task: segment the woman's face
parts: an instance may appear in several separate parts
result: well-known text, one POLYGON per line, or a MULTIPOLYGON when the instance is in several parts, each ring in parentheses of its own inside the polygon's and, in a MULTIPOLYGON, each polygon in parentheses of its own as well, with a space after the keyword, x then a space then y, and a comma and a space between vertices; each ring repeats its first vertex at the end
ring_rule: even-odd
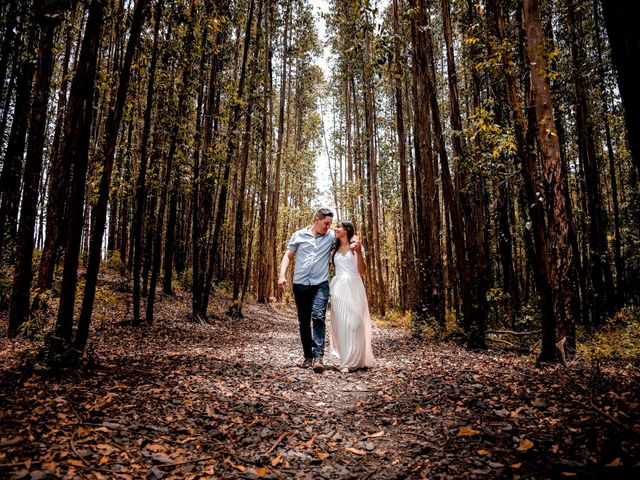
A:
POLYGON ((341 223, 337 223, 335 228, 335 232, 336 238, 340 239, 346 236, 347 234, 347 230, 343 227, 341 223))

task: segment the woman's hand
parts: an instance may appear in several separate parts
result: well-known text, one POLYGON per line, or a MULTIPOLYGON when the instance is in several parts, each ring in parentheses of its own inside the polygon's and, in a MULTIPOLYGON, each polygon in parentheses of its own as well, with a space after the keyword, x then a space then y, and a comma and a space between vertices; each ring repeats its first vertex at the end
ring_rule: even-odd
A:
POLYGON ((362 245, 360 239, 356 236, 354 235, 351 240, 349 245, 352 252, 355 253, 362 254, 362 245))

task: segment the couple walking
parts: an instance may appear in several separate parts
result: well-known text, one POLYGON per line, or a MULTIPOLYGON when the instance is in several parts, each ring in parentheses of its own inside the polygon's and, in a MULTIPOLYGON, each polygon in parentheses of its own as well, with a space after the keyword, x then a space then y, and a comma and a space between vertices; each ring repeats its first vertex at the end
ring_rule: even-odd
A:
POLYGON ((324 370, 323 362, 326 326, 325 317, 329 297, 331 302, 330 343, 330 352, 339 358, 341 371, 346 372, 373 365, 374 360, 371 347, 371 323, 366 294, 360 274, 366 270, 364 254, 360 240, 355 235, 353 223, 339 220, 332 231, 333 215, 331 210, 323 208, 316 212, 312 226, 295 232, 289 241, 287 249, 282 259, 278 284, 281 291, 288 287, 286 273, 290 262, 295 256, 295 265, 293 279, 293 291, 297 309, 301 340, 304 354, 303 367, 312 367, 318 373, 324 370), (335 275, 330 284, 328 280, 330 262, 335 266, 335 275))

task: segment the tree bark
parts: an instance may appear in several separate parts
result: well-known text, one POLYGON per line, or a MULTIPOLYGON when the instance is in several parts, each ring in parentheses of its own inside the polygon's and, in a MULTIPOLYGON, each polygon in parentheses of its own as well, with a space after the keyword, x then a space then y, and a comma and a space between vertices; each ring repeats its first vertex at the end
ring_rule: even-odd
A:
MULTIPOLYGON (((234 266, 232 302, 228 313, 235 318, 242 318, 242 306, 239 298, 244 279, 243 271, 244 223, 244 210, 246 194, 246 182, 252 124, 253 109, 255 102, 249 97, 245 113, 245 129, 243 147, 240 160, 240 182, 236 196, 238 200, 236 209, 235 224, 234 266)), ((263 3, 258 0, 258 14, 256 24, 256 37, 253 54, 249 85, 249 96, 254 92, 256 88, 256 75, 259 51, 261 42, 263 3)), ((249 9, 249 17, 247 21, 247 30, 245 40, 245 47, 248 51, 253 26, 254 4, 252 0, 249 9)))
POLYGON ((163 265, 163 293, 167 295, 173 295, 172 279, 173 273, 174 254, 175 242, 175 236, 177 216, 177 188, 172 188, 167 226, 165 234, 165 243, 163 265))
POLYGON ((576 127, 578 138, 579 153, 583 160, 586 196, 589 217, 589 270, 591 282, 592 313, 592 322, 597 326, 602 326, 606 315, 613 306, 614 302, 613 282, 608 261, 608 249, 606 237, 606 221, 603 209, 600 185, 599 167, 594 140, 593 127, 589 114, 587 102, 587 93, 581 68, 585 61, 578 39, 582 32, 577 32, 576 12, 574 0, 567 0, 567 16, 573 66, 573 79, 577 103, 576 108, 576 127))
POLYGON ((71 52, 72 38, 72 29, 70 25, 67 29, 65 52, 62 68, 60 91, 58 99, 56 121, 54 132, 52 148, 49 164, 48 193, 48 198, 46 210, 46 229, 45 242, 41 256, 38 272, 36 287, 40 293, 51 288, 57 258, 60 247, 63 231, 65 203, 69 188, 70 174, 69 165, 63 161, 60 153, 62 134, 64 129, 67 100, 67 94, 69 86, 68 71, 71 52))
POLYGON ((132 22, 116 95, 114 104, 109 110, 106 122, 106 136, 103 147, 103 167, 99 189, 97 203, 93 206, 91 214, 92 220, 91 235, 84 293, 75 344, 78 351, 83 352, 86 346, 94 303, 101 257, 102 246, 111 184, 112 173, 115 156, 116 144, 129 88, 131 68, 140 37, 147 11, 148 0, 137 0, 133 13, 132 22))
POLYGON ((394 44, 394 91, 396 115, 396 126, 398 138, 398 147, 402 216, 402 244, 401 281, 400 288, 402 292, 402 309, 415 310, 415 257, 413 247, 413 238, 414 234, 411 219, 406 153, 406 136, 405 132, 401 82, 402 60, 400 52, 400 39, 401 33, 399 23, 399 15, 398 0, 393 0, 393 25, 395 37, 394 44))
POLYGON ((609 91, 605 84, 605 75, 600 28, 599 1, 594 0, 593 4, 595 39, 598 63, 597 70, 601 91, 603 106, 602 116, 605 129, 605 135, 609 166, 609 172, 611 187, 611 193, 613 210, 614 230, 614 242, 613 246, 616 275, 616 298, 617 304, 621 304, 624 299, 626 290, 625 279, 625 272, 622 260, 621 248, 622 242, 620 227, 620 220, 617 177, 610 123, 609 91))
POLYGON ((65 344, 71 341, 73 325, 73 314, 78 276, 77 274, 81 239, 84 220, 84 211, 85 189, 91 127, 93 116, 93 102, 98 56, 105 4, 103 0, 93 0, 90 5, 85 33, 82 43, 80 56, 71 86, 69 109, 61 152, 64 161, 74 170, 68 204, 64 264, 60 300, 55 331, 56 336, 65 344))
POLYGON ((443 271, 441 259, 439 255, 438 214, 439 209, 438 190, 435 181, 435 165, 432 149, 432 135, 429 117, 431 112, 429 95, 426 87, 429 64, 428 48, 424 32, 428 27, 424 0, 412 0, 411 5, 415 12, 411 27, 414 60, 413 65, 413 78, 415 90, 415 120, 414 125, 415 135, 416 189, 416 203, 418 246, 418 264, 421 294, 417 315, 420 323, 430 317, 434 318, 440 326, 444 327, 445 318, 443 288, 443 271))
POLYGON ((640 35, 638 29, 637 21, 640 16, 640 0, 602 0, 603 12, 611 49, 612 59, 617 71, 619 89, 625 113, 625 119, 628 141, 633 163, 639 175, 640 173, 640 112, 640 91, 638 87, 640 83, 640 71, 637 67, 640 63, 640 35))
MULTIPOLYGON (((268 210, 270 214, 270 218, 267 224, 266 236, 269 243, 269 266, 272 273, 277 267, 275 261, 278 255, 277 248, 277 232, 280 198, 281 172, 283 152, 284 136, 285 112, 287 86, 290 81, 287 77, 287 70, 289 62, 289 29, 291 13, 291 0, 287 0, 285 13, 282 55, 282 64, 280 81, 281 85, 279 97, 278 125, 275 164, 273 176, 273 186, 268 210)), ((276 279, 278 275, 272 274, 272 281, 276 279)), ((274 291, 277 291, 274 285, 274 291)))
MULTIPOLYGON (((442 182, 445 202, 450 214, 453 241, 455 248, 457 270, 460 283, 462 302, 463 325, 468 337, 468 343, 471 348, 485 348, 486 314, 486 287, 484 256, 482 252, 484 235, 479 234, 483 229, 482 215, 477 216, 474 222, 478 224, 473 232, 472 225, 467 221, 465 226, 462 208, 461 192, 455 188, 451 177, 447 151, 445 145, 435 85, 435 69, 431 45, 431 34, 426 32, 430 59, 427 79, 436 144, 440 156, 442 182), (469 267, 473 263, 473 270, 469 267)), ((442 6, 447 54, 451 122, 453 130, 453 153, 458 163, 462 162, 465 154, 462 125, 459 106, 449 0, 442 0, 442 6)), ((482 194, 482 189, 476 188, 479 181, 477 172, 468 178, 463 175, 464 167, 454 169, 461 178, 459 184, 472 183, 468 187, 474 195, 482 194)), ((466 203, 482 204, 481 199, 476 198, 466 203)))
POLYGON ((23 183, 23 189, 14 274, 9 320, 9 334, 13 337, 29 315, 29 295, 31 290, 34 235, 41 173, 42 169, 48 104, 54 60, 53 48, 55 31, 58 25, 57 16, 65 13, 56 11, 51 0, 45 0, 41 6, 41 15, 37 20, 41 27, 38 48, 32 105, 30 115, 30 129, 23 183))
POLYGON ((542 170, 546 186, 545 190, 550 197, 545 200, 547 219, 547 272, 552 294, 553 317, 543 320, 542 349, 539 359, 545 361, 566 361, 566 355, 572 353, 575 347, 573 302, 571 296, 575 288, 571 280, 571 272, 573 268, 573 253, 569 240, 569 226, 564 196, 562 190, 562 168, 560 156, 560 147, 553 115, 553 108, 547 71, 547 60, 544 53, 544 40, 541 23, 538 0, 524 0, 524 12, 523 19, 527 37, 526 44, 530 65, 530 76, 536 123, 537 140, 542 160, 542 170))
MULTIPOLYGON (((186 54, 186 58, 182 67, 182 79, 178 101, 178 115, 174 120, 173 130, 171 134, 171 142, 166 160, 165 169, 155 226, 151 267, 151 274, 146 309, 146 323, 149 325, 153 323, 157 282, 160 270, 162 254, 162 238, 168 193, 172 183, 173 166, 177 145, 183 143, 183 136, 181 132, 181 119, 179 115, 187 111, 188 107, 187 99, 192 85, 191 76, 193 65, 193 45, 195 41, 194 24, 196 20, 196 3, 192 3, 188 23, 188 28, 182 49, 186 54)), ((198 72, 202 72, 204 68, 204 49, 203 49, 198 72)), ((202 33, 202 45, 206 45, 206 28, 202 33)))
POLYGON ((16 84, 16 95, 12 123, 0 177, 0 263, 4 263, 6 257, 9 263, 13 263, 15 259, 13 253, 16 238, 18 212, 20 200, 21 180, 23 161, 31 107, 31 94, 35 65, 33 53, 36 47, 38 34, 37 21, 29 16, 26 37, 20 50, 22 59, 19 65, 16 84))
POLYGON ((135 207, 132 228, 133 264, 133 318, 132 322, 134 326, 140 324, 140 281, 142 262, 142 227, 144 219, 146 192, 146 180, 148 161, 148 145, 151 129, 151 116, 153 108, 154 88, 157 64, 159 33, 163 2, 159 0, 156 5, 154 24, 154 38, 148 76, 146 102, 142 135, 140 147, 140 165, 135 190, 135 207))
POLYGON ((270 136, 271 118, 270 111, 272 103, 272 53, 271 48, 270 21, 273 5, 272 0, 265 0, 265 38, 263 83, 264 97, 263 111, 260 164, 258 176, 259 180, 259 198, 258 225, 259 246, 258 251, 262 253, 256 257, 257 271, 255 282, 257 286, 257 301, 261 303, 268 303, 271 290, 271 267, 272 259, 269 258, 268 251, 269 240, 267 236, 267 213, 268 177, 269 173, 268 166, 271 162, 271 147, 270 136))

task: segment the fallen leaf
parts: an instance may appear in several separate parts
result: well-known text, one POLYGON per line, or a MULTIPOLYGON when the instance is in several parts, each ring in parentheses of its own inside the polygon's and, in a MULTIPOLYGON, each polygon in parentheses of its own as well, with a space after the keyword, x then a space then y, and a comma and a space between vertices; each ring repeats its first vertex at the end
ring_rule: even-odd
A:
POLYGON ((514 469, 519 469, 521 467, 522 463, 516 463, 511 465, 511 467, 514 469))
POLYGON ((282 460, 282 453, 278 453, 278 455, 271 461, 271 465, 274 467, 278 465, 282 460))
POLYGON ((174 463, 174 459, 170 457, 164 453, 157 453, 151 456, 151 458, 157 462, 161 463, 166 464, 174 463))
POLYGON ((159 444, 151 444, 144 447, 148 450, 152 452, 165 452, 168 450, 167 447, 164 446, 159 444))
POLYGON ((234 468, 242 472, 245 472, 247 469, 247 467, 237 464, 232 463, 229 459, 226 459, 226 463, 230 465, 234 468))
POLYGON ((306 448, 311 448, 315 440, 315 436, 312 437, 312 438, 303 444, 306 448))
POLYGON ((490 451, 481 449, 476 452, 480 455, 487 455, 491 452, 490 451))
POLYGON ((576 476, 577 474, 573 472, 561 472, 563 476, 572 477, 572 476, 576 476))
POLYGON ((101 457, 101 458, 98 463, 99 465, 103 465, 109 462, 109 457, 105 455, 106 456, 101 457))
POLYGON ((460 436, 471 436, 475 435, 480 434, 480 431, 467 427, 461 427, 457 435, 460 436))
POLYGON ((532 401, 532 405, 536 407, 544 407, 546 406, 546 402, 544 399, 540 398, 536 398, 532 401))
POLYGON ((617 467, 622 465, 622 462, 620 457, 616 458, 608 464, 605 466, 610 467, 617 467))
POLYGON ((371 438, 377 438, 383 436, 385 433, 385 431, 383 430, 378 432, 368 435, 370 434, 365 434, 366 437, 371 438))
POLYGON ((533 442, 527 439, 523 439, 520 443, 516 450, 520 452, 524 452, 528 450, 534 446, 533 442))
POLYGON ((351 453, 353 453, 357 455, 365 455, 366 453, 365 451, 349 447, 346 447, 345 450, 351 453))
POLYGON ((263 477, 265 476, 267 472, 265 467, 258 467, 257 466, 256 471, 258 475, 258 476, 263 477))
POLYGON ((24 439, 21 437, 16 437, 9 439, 0 441, 0 447, 2 447, 14 445, 22 441, 24 439))

